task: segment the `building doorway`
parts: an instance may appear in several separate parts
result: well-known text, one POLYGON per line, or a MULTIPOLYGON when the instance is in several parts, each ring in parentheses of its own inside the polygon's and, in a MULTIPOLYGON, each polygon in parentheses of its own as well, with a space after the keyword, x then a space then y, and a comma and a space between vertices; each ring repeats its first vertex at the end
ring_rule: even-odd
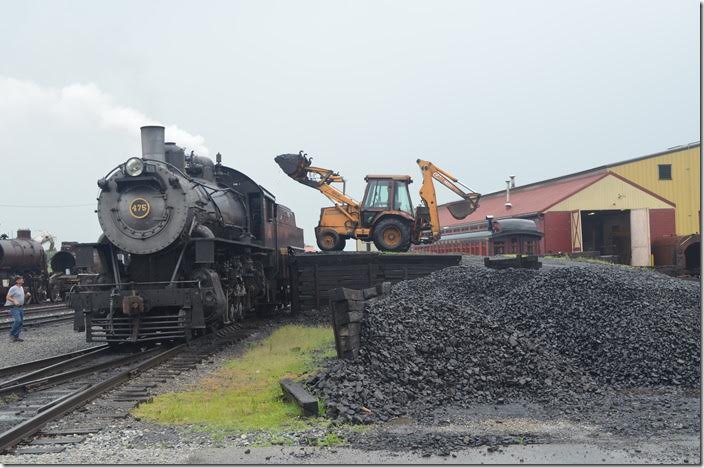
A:
POLYGON ((592 211, 586 210, 581 212, 581 218, 583 242, 583 251, 598 251, 600 256, 607 256, 618 263, 625 264, 631 264, 631 243, 630 220, 630 210, 598 210, 592 211))
POLYGON ((694 274, 699 274, 701 269, 701 261, 700 242, 694 242, 687 247, 684 252, 685 260, 685 269, 694 274))

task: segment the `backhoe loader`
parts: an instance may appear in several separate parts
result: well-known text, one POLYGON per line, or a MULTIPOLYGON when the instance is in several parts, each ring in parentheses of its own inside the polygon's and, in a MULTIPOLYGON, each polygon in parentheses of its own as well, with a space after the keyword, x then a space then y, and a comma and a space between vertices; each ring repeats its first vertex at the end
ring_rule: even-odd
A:
POLYGON ((367 186, 361 203, 345 194, 345 180, 339 173, 324 168, 312 166, 312 159, 302 152, 296 154, 283 154, 276 157, 275 161, 288 176, 302 184, 315 188, 332 201, 334 206, 322 208, 319 223, 315 230, 318 247, 324 251, 344 250, 346 239, 352 238, 373 242, 379 251, 405 252, 414 244, 432 243, 440 239, 440 228, 436 194, 433 180, 436 180, 460 196, 462 200, 446 205, 451 215, 456 219, 463 219, 477 209, 480 195, 462 184, 452 175, 436 166, 431 162, 420 159, 416 161, 421 170, 422 182, 419 194, 423 204, 413 209, 408 186, 413 182, 409 175, 366 175, 367 186), (342 190, 332 185, 342 183, 342 190))

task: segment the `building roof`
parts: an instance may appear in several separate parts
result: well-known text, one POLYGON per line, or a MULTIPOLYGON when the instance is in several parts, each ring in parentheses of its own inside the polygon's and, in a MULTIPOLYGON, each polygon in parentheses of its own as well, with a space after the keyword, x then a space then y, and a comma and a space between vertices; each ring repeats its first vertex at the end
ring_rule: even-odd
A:
MULTIPOLYGON (((675 146, 666 150, 617 162, 603 165, 589 169, 536 182, 516 187, 512 191, 521 188, 528 188, 543 184, 551 184, 566 179, 578 178, 584 176, 595 173, 605 173, 609 168, 635 162, 646 159, 652 158, 701 146, 701 142, 697 141, 688 144, 675 146)), ((484 195, 485 198, 496 194, 505 193, 505 189, 504 189, 484 195)))
POLYGON ((550 183, 532 184, 530 186, 516 187, 510 190, 510 201, 512 206, 509 210, 505 206, 506 200, 505 191, 493 193, 480 198, 477 210, 466 218, 461 220, 455 220, 442 205, 439 210, 440 224, 446 226, 476 222, 485 220, 487 215, 491 215, 498 219, 506 217, 514 217, 542 212, 551 206, 580 191, 591 184, 608 175, 607 171, 603 170, 578 177, 573 177, 555 181, 550 183))

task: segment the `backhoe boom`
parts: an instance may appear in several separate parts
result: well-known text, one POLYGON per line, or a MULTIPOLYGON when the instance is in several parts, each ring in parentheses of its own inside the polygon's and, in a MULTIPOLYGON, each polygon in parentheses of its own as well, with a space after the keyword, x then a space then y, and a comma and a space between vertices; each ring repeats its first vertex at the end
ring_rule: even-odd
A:
POLYGON ((417 162, 421 170, 423 180, 420 191, 420 196, 424 205, 428 208, 432 241, 437 241, 440 237, 440 224, 436 193, 433 180, 436 180, 464 199, 462 200, 448 204, 447 207, 452 216, 458 219, 463 219, 476 210, 480 195, 459 182, 456 177, 429 161, 418 159, 417 162), (459 187, 459 185, 468 191, 466 192, 459 187))

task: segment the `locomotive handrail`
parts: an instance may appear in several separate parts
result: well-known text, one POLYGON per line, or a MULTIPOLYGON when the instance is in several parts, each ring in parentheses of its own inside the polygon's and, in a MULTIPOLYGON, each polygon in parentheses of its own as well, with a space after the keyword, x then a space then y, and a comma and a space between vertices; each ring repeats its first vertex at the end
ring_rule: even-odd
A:
MULTIPOLYGON (((113 287, 133 285, 152 285, 171 284, 172 282, 168 281, 160 281, 158 282, 134 282, 120 283, 118 286, 118 283, 108 283, 94 284, 78 285, 77 288, 84 288, 107 287, 113 287)), ((172 283, 178 284, 191 283, 198 284, 201 282, 198 280, 179 280, 172 283)))
MULTIPOLYGON (((242 194, 230 187, 221 188, 217 187, 213 187, 207 184, 205 184, 194 179, 194 178, 180 170, 179 168, 170 163, 164 161, 146 158, 140 158, 146 162, 150 162, 162 164, 171 168, 190 182, 197 184, 215 191, 231 191, 241 197, 243 196, 242 194)), ((104 179, 108 179, 114 172, 124 166, 125 163, 121 163, 113 168, 105 175, 104 179)))

